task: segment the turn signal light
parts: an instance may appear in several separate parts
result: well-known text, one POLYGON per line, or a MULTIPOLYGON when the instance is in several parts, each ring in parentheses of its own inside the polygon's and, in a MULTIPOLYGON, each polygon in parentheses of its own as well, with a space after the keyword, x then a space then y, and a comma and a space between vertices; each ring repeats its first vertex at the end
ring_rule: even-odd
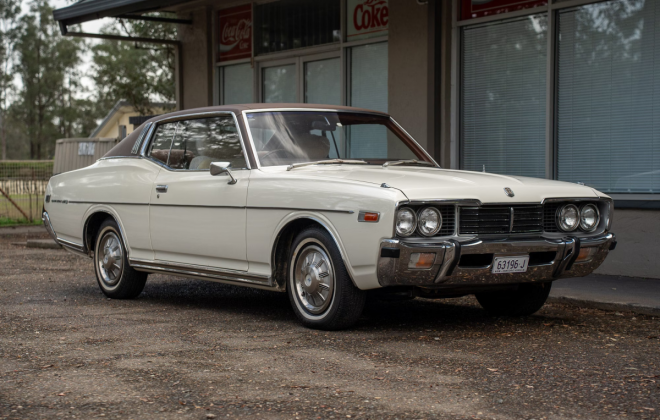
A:
POLYGON ((596 248, 581 248, 577 258, 576 257, 576 262, 583 262, 589 260, 592 256, 596 248))
POLYGON ((364 221, 367 222, 378 222, 379 218, 379 214, 377 213, 365 213, 364 217, 364 221))
POLYGON ((408 268, 413 269, 427 269, 432 267, 435 260, 436 253, 412 253, 410 259, 409 263, 408 268))

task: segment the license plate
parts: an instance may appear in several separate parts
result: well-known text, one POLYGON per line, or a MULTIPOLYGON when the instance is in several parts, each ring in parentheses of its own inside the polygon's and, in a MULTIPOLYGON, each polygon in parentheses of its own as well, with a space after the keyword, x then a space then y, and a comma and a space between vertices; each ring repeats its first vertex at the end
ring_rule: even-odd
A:
POLYGON ((527 271, 529 259, 528 254, 527 256, 509 257, 496 257, 493 264, 492 273, 523 273, 527 271))

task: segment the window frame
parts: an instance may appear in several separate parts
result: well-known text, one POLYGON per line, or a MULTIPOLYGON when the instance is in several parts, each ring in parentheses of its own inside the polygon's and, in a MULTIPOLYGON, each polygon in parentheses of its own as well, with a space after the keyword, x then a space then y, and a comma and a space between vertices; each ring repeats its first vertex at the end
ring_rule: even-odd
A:
POLYGON ((155 137, 155 133, 159 126, 169 123, 199 119, 203 119, 230 115, 236 127, 246 166, 245 168, 232 168, 233 171, 244 170, 252 170, 249 156, 244 139, 242 129, 235 112, 231 111, 216 111, 214 112, 208 112, 180 115, 169 117, 153 123, 147 136, 147 140, 143 142, 140 152, 140 156, 156 164, 169 171, 174 172, 192 173, 199 172, 209 172, 209 169, 198 169, 194 170, 184 169, 175 169, 147 155, 150 146, 155 137))
MULTIPOLYGON (((455 169, 462 169, 461 165, 462 159, 461 153, 463 140, 461 136, 462 84, 462 71, 461 64, 463 27, 479 25, 534 15, 545 14, 548 20, 547 42, 546 81, 545 150, 546 156, 545 179, 558 180, 558 141, 557 137, 558 75, 558 11, 594 4, 601 3, 611 0, 549 0, 547 5, 466 20, 459 20, 459 14, 461 0, 452 0, 451 6, 451 18, 447 23, 451 22, 451 29, 450 42, 451 50, 449 67, 451 72, 450 109, 454 110, 448 118, 450 137, 450 168, 455 169)), ((616 200, 642 203, 652 201, 660 201, 660 194, 648 193, 610 193, 609 196, 616 200)))

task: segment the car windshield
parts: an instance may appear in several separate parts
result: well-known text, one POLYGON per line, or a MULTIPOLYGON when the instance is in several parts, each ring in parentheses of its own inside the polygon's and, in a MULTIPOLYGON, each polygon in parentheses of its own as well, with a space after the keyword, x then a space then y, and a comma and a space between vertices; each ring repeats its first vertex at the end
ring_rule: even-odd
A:
POLYGON ((416 160, 429 162, 428 158, 418 146, 387 116, 350 112, 283 111, 279 112, 255 112, 247 114, 249 128, 261 166, 289 165, 298 163, 319 161, 333 159, 362 160, 370 164, 382 164, 389 161, 406 160, 416 160))

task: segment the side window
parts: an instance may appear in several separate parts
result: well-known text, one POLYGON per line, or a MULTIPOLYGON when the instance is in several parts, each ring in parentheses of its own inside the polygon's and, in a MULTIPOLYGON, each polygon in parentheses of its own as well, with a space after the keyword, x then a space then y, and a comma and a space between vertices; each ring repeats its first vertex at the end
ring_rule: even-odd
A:
POLYGON ((177 122, 172 123, 167 123, 158 126, 154 136, 154 138, 149 147, 147 155, 148 156, 165 164, 167 164, 172 141, 177 129, 177 122))
POLYGON ((238 130, 231 115, 216 117, 181 121, 173 143, 169 166, 175 169, 200 170, 209 170, 211 162, 229 162, 231 169, 241 169, 247 167, 240 141, 238 130))

